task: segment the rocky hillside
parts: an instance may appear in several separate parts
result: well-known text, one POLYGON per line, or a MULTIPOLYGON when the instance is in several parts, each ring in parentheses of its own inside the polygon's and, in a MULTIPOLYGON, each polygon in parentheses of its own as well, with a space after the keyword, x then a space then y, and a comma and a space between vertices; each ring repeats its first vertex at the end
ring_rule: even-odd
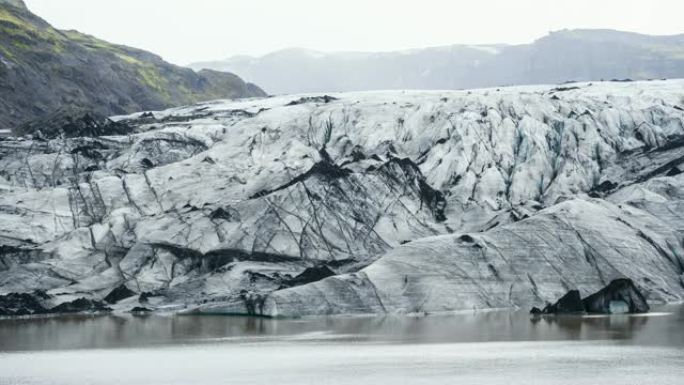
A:
POLYGON ((50 309, 102 309, 105 305, 122 311, 138 307, 161 310, 297 316, 307 314, 440 311, 542 305, 577 287, 583 295, 596 291, 615 278, 631 278, 652 303, 684 299, 684 81, 616 82, 441 92, 389 92, 277 97, 257 100, 209 102, 186 107, 114 118, 123 135, 99 137, 97 131, 80 131, 82 136, 44 140, 2 140, 0 144, 0 291, 0 307, 50 309))
POLYGON ((621 79, 641 79, 684 78, 684 35, 668 36, 652 36, 609 30, 564 30, 552 33, 530 44, 518 45, 467 46, 459 45, 403 51, 367 53, 357 52, 325 53, 296 49, 283 50, 260 57, 239 56, 220 61, 192 64, 192 68, 209 68, 230 71, 261 85, 273 93, 322 92, 403 89, 453 89, 528 84, 558 83, 568 81, 583 81, 621 79))
POLYGON ((43 117, 64 106, 86 108, 105 116, 195 103, 199 101, 221 98, 233 98, 265 95, 256 85, 243 82, 237 75, 207 70, 198 72, 166 63, 157 56, 141 50, 112 44, 78 32, 57 30, 28 10, 21 0, 0 0, 0 88, 2 92, 0 99, 0 129, 14 128, 27 121, 43 117))

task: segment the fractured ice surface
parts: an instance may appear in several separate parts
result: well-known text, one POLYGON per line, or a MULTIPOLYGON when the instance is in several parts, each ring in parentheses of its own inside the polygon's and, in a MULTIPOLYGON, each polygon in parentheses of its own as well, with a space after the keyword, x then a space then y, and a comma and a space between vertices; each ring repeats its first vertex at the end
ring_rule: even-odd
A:
POLYGON ((562 90, 550 85, 462 91, 344 93, 331 95, 298 95, 238 101, 219 101, 115 119, 135 127, 136 134, 111 137, 0 141, 0 294, 47 289, 52 305, 82 297, 100 300, 122 285, 143 297, 124 298, 112 307, 125 310, 139 305, 174 310, 199 308, 208 312, 249 312, 277 315, 384 312, 419 312, 523 306, 553 300, 574 287, 585 295, 622 276, 633 279, 652 301, 676 301, 683 297, 684 155, 684 80, 650 82, 577 84, 578 89, 562 90), (300 279, 305 270, 324 267, 337 275, 300 279))

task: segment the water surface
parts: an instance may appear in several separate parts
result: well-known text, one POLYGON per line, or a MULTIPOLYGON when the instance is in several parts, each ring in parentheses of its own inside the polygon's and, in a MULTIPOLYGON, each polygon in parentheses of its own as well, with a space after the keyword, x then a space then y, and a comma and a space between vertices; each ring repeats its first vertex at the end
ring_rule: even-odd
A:
POLYGON ((681 384, 684 377, 684 306, 657 307, 650 315, 629 315, 545 318, 534 320, 525 312, 498 312, 420 317, 317 318, 294 320, 276 320, 261 318, 209 316, 82 316, 0 320, 0 384, 369 384, 681 384))

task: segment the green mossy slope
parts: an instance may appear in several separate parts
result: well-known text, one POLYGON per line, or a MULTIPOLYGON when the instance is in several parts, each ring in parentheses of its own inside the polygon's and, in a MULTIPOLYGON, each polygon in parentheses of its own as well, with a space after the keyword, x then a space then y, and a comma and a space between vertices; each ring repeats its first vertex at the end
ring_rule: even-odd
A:
POLYGON ((20 0, 0 0, 0 128, 14 128, 27 121, 43 117, 59 108, 68 107, 89 108, 102 115, 124 114, 143 110, 160 109, 212 99, 263 96, 264 92, 256 86, 245 82, 234 74, 211 71, 195 71, 167 63, 157 56, 145 51, 110 43, 76 31, 59 31, 29 11, 20 0))

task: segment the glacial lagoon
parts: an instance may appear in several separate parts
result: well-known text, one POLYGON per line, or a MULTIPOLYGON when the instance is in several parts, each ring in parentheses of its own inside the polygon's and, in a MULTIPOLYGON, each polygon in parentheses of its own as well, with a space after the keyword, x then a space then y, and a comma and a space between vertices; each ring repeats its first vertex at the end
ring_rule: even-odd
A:
POLYGON ((404 316, 277 319, 217 316, 163 315, 135 316, 131 315, 75 316, 0 320, 0 385, 133 384, 469 384, 596 384, 599 378, 602 384, 681 384, 684 377, 684 306, 655 307, 653 312, 645 315, 563 316, 533 319, 526 311, 506 311, 413 317, 404 316))

